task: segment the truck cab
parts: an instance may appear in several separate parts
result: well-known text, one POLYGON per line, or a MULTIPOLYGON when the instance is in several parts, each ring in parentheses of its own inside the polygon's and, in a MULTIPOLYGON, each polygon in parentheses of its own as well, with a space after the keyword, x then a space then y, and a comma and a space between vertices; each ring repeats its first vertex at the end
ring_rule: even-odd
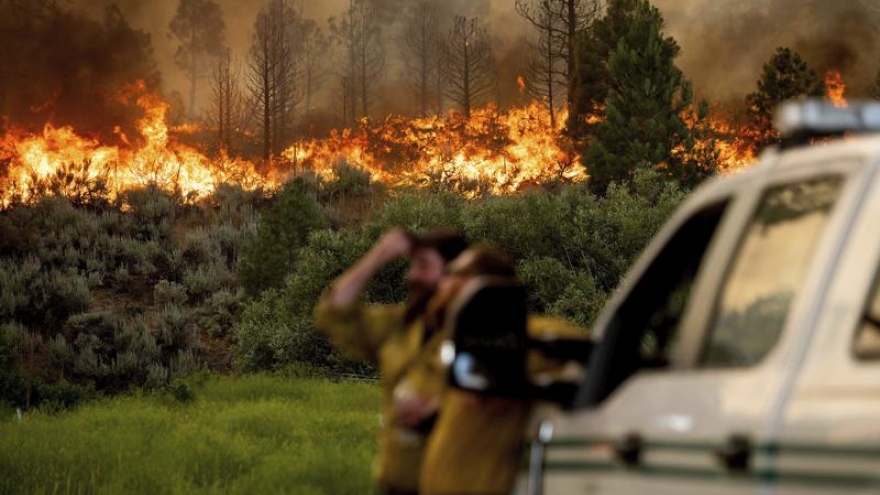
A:
POLYGON ((741 172, 716 178, 697 188, 649 244, 597 319, 593 330, 594 342, 584 376, 570 408, 546 415, 532 440, 528 472, 519 491, 534 494, 619 494, 686 495, 766 493, 789 494, 876 493, 880 488, 880 173, 880 104, 855 102, 841 109, 821 100, 806 100, 785 105, 776 117, 784 145, 765 151, 754 165, 741 172))

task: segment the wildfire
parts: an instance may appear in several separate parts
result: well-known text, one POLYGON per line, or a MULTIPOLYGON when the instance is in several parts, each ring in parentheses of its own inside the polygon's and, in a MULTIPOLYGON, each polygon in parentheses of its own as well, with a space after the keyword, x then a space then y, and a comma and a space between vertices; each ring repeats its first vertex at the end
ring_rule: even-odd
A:
POLYGON ((834 105, 836 107, 840 108, 847 107, 847 102, 845 96, 845 91, 846 87, 840 72, 836 70, 830 70, 825 73, 824 83, 825 83, 827 97, 834 105))
MULTIPOLYGON (((271 191, 293 175, 308 173, 325 180, 337 179, 345 168, 359 169, 373 180, 393 186, 416 187, 453 191, 470 198, 488 194, 510 194, 538 184, 585 181, 587 174, 576 152, 565 148, 562 130, 566 118, 565 111, 557 112, 556 126, 551 126, 547 104, 537 101, 502 112, 492 105, 472 110, 470 119, 454 113, 420 118, 390 116, 378 121, 364 120, 358 128, 334 131, 327 138, 296 141, 270 167, 223 154, 213 158, 176 140, 175 136, 198 131, 196 126, 169 127, 165 121, 169 105, 139 83, 128 86, 117 96, 121 102, 138 107, 143 114, 137 125, 137 135, 129 136, 117 129, 118 144, 108 144, 82 136, 69 127, 46 126, 40 134, 28 134, 12 128, 0 137, 0 208, 14 201, 29 201, 43 193, 76 196, 84 184, 100 184, 111 198, 131 188, 154 185, 193 200, 207 196, 221 183, 238 184, 248 189, 260 187, 271 191)), ((719 120, 712 125, 720 139, 705 142, 719 151, 726 170, 734 170, 753 158, 737 140, 738 132, 719 120)))
POLYGON ((40 193, 40 185, 76 172, 79 183, 103 183, 112 196, 133 187, 154 184, 187 197, 201 197, 211 192, 216 183, 234 181, 256 186, 263 182, 250 163, 221 156, 219 160, 212 160, 195 150, 171 139, 165 117, 169 106, 156 95, 147 91, 142 82, 125 87, 118 97, 122 102, 134 104, 144 112, 138 123, 140 136, 134 141, 117 129, 122 146, 105 145, 77 134, 72 128, 46 125, 40 135, 29 135, 14 129, 0 137, 0 165, 6 163, 7 171, 0 179, 0 205, 6 206, 15 198, 26 201, 40 193))
MULTIPOLYGON (((526 186, 551 180, 578 181, 587 178, 577 156, 559 147, 561 128, 551 129, 548 109, 537 101, 528 105, 500 112, 492 105, 474 110, 469 120, 454 115, 411 119, 393 115, 374 125, 367 123, 356 131, 348 130, 333 133, 329 139, 300 142, 284 151, 284 158, 295 164, 299 164, 325 178, 334 178, 339 163, 344 162, 368 172, 373 180, 401 186, 437 186, 455 190, 468 196, 486 192, 497 194, 513 193, 526 186)), ((557 122, 565 122, 564 114, 557 122)))

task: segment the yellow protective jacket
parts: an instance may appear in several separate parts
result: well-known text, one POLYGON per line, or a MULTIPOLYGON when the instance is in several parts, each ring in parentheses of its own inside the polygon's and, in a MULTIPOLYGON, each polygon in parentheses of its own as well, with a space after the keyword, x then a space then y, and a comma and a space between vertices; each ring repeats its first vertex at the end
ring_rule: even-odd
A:
POLYGON ((374 462, 373 473, 379 484, 400 490, 415 491, 418 486, 418 479, 426 437, 424 433, 395 426, 393 422, 395 389, 405 376, 415 393, 425 396, 440 396, 446 385, 445 373, 439 361, 439 352, 442 336, 439 331, 425 339, 425 327, 421 317, 407 325, 404 321, 405 306, 401 305, 370 305, 355 303, 343 308, 332 308, 326 294, 315 307, 314 314, 317 329, 329 338, 341 350, 354 358, 367 360, 376 364, 381 372, 382 425, 378 437, 378 453, 374 462))
MULTIPOLYGON (((442 398, 439 415, 425 451, 420 478, 420 495, 509 494, 514 486, 523 455, 524 442, 534 403, 529 400, 483 396, 449 387, 442 398)), ((529 316, 527 332, 533 338, 549 335, 571 338, 586 338, 586 330, 559 319, 541 316, 529 316)), ((544 360, 537 356, 529 355, 527 370, 531 376, 558 368, 559 363, 544 360)))

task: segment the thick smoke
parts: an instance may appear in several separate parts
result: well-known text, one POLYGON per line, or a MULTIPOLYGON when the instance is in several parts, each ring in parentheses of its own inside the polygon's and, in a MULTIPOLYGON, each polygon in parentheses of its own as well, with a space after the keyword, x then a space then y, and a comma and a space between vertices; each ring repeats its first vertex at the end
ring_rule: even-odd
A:
POLYGON ((666 19, 667 33, 675 38, 683 49, 678 64, 692 81, 699 95, 712 101, 737 101, 755 89, 763 66, 779 46, 786 46, 800 53, 812 67, 819 71, 836 70, 841 72, 847 85, 847 97, 865 96, 880 67, 880 57, 876 56, 880 34, 880 8, 875 0, 751 0, 729 1, 707 0, 654 0, 666 19))
MULTIPOLYGON (((743 96, 755 88, 762 66, 779 46, 787 46, 802 54, 817 70, 840 69, 847 84, 847 96, 865 96, 880 67, 880 59, 873 55, 880 46, 880 9, 874 0, 747 0, 729 1, 707 0, 653 0, 666 19, 666 34, 675 37, 683 51, 677 63, 694 83, 698 95, 713 102, 742 102, 743 96)), ((59 67, 76 67, 73 75, 46 67, 39 73, 42 81, 62 80, 61 90, 45 91, 27 105, 38 109, 73 94, 81 102, 91 102, 95 96, 81 97, 76 85, 106 92, 124 76, 108 72, 115 69, 126 75, 144 72, 144 62, 129 55, 112 54, 116 46, 107 42, 100 49, 87 47, 97 39, 108 6, 116 4, 133 32, 148 35, 164 94, 174 102, 187 92, 187 78, 172 62, 177 43, 169 33, 169 24, 180 0, 68 0, 57 4, 77 14, 68 16, 61 36, 65 43, 44 43, 39 59, 61 60, 59 67)), ((524 72, 525 40, 530 28, 515 12, 513 0, 431 0, 447 28, 454 15, 482 18, 488 25, 493 36, 500 75, 497 99, 501 105, 518 103, 522 97, 516 89, 516 77, 524 72)), ((380 15, 387 44, 388 73, 379 99, 384 103, 375 113, 412 111, 413 103, 402 96, 408 94, 400 54, 400 33, 404 27, 407 2, 396 0, 369 0, 380 15)), ((254 19, 267 0, 216 0, 226 16, 226 39, 234 56, 243 64, 249 48, 254 19)), ((315 20, 326 30, 329 17, 342 15, 351 0, 303 0, 304 15, 315 20)), ((337 79, 332 76, 332 68, 340 63, 330 61, 331 75, 324 80, 323 113, 332 116, 337 109, 337 79)), ((0 104, 4 104, 4 114, 12 120, 22 115, 9 111, 11 94, 30 94, 36 91, 16 92, 7 88, 5 97, 0 93, 0 104)), ((56 108, 51 115, 55 120, 70 120, 79 109, 74 101, 63 111, 56 108)), ((197 101, 205 108, 208 89, 203 85, 197 101)), ((39 37, 34 37, 31 46, 43 43, 39 37)), ((0 7, 21 3, 0 1, 0 7)), ((29 69, 29 60, 22 59, 22 68, 29 69)), ((37 4, 51 1, 35 0, 37 4)))
MULTIPOLYGON (((516 79, 524 70, 523 39, 526 29, 525 24, 514 11, 514 0, 429 0, 436 10, 444 32, 448 29, 454 16, 478 17, 487 23, 493 35, 500 74, 498 97, 501 103, 512 103, 517 98, 516 79)), ((178 0, 147 1, 139 0, 72 0, 72 7, 99 16, 108 5, 117 4, 134 27, 152 33, 155 57, 163 76, 163 86, 167 95, 186 93, 188 86, 185 76, 174 64, 173 57, 177 43, 168 33, 168 26, 177 8, 178 0)), ((400 96, 408 94, 402 65, 400 36, 404 27, 406 8, 413 2, 396 0, 368 0, 378 13, 386 42, 387 73, 382 90, 376 98, 383 103, 377 112, 411 112, 415 104, 400 96)), ((266 0, 216 0, 226 16, 226 38, 233 55, 243 63, 250 47, 253 24, 259 10, 266 4, 266 0)), ((350 6, 350 0, 305 0, 302 5, 304 15, 317 21, 326 32, 329 17, 338 17, 350 6)), ((323 103, 324 113, 332 114, 339 104, 333 99, 338 96, 337 79, 332 76, 332 67, 339 66, 343 62, 332 60, 329 77, 324 79, 323 103)), ((202 96, 197 99, 204 107, 206 90, 202 88, 202 96)))
POLYGON ((154 87, 158 86, 160 77, 152 57, 149 35, 130 26, 118 9, 107 9, 95 20, 80 13, 57 8, 53 1, 36 1, 30 2, 0 1, 0 57, 3 61, 0 80, 0 112, 6 124, 39 130, 44 124, 71 125, 90 133, 111 137, 117 127, 129 134, 137 116, 117 98, 126 84, 139 79, 154 87))

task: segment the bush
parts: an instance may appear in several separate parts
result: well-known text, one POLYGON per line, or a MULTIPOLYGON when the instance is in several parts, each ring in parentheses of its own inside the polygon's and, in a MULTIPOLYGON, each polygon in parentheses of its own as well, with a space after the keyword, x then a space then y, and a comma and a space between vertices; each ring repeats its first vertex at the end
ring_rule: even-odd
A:
POLYGON ((274 370, 295 362, 309 363, 321 367, 326 366, 333 351, 325 339, 315 332, 311 316, 291 311, 285 294, 270 288, 245 308, 240 321, 233 330, 236 342, 236 367, 245 371, 274 370))
POLYGON ((153 293, 153 299, 155 303, 164 305, 170 303, 178 305, 182 305, 188 300, 188 294, 186 286, 163 279, 154 286, 153 293))
POLYGON ((126 191, 120 196, 119 203, 121 210, 127 210, 125 222, 127 231, 138 240, 155 240, 162 241, 169 238, 175 217, 179 199, 176 195, 167 193, 155 185, 126 191))
POLYGON ((212 336, 217 337, 224 337, 229 335, 237 320, 243 304, 244 296, 243 292, 239 291, 234 293, 227 290, 220 290, 209 297, 202 306, 196 310, 196 322, 198 326, 212 336))

